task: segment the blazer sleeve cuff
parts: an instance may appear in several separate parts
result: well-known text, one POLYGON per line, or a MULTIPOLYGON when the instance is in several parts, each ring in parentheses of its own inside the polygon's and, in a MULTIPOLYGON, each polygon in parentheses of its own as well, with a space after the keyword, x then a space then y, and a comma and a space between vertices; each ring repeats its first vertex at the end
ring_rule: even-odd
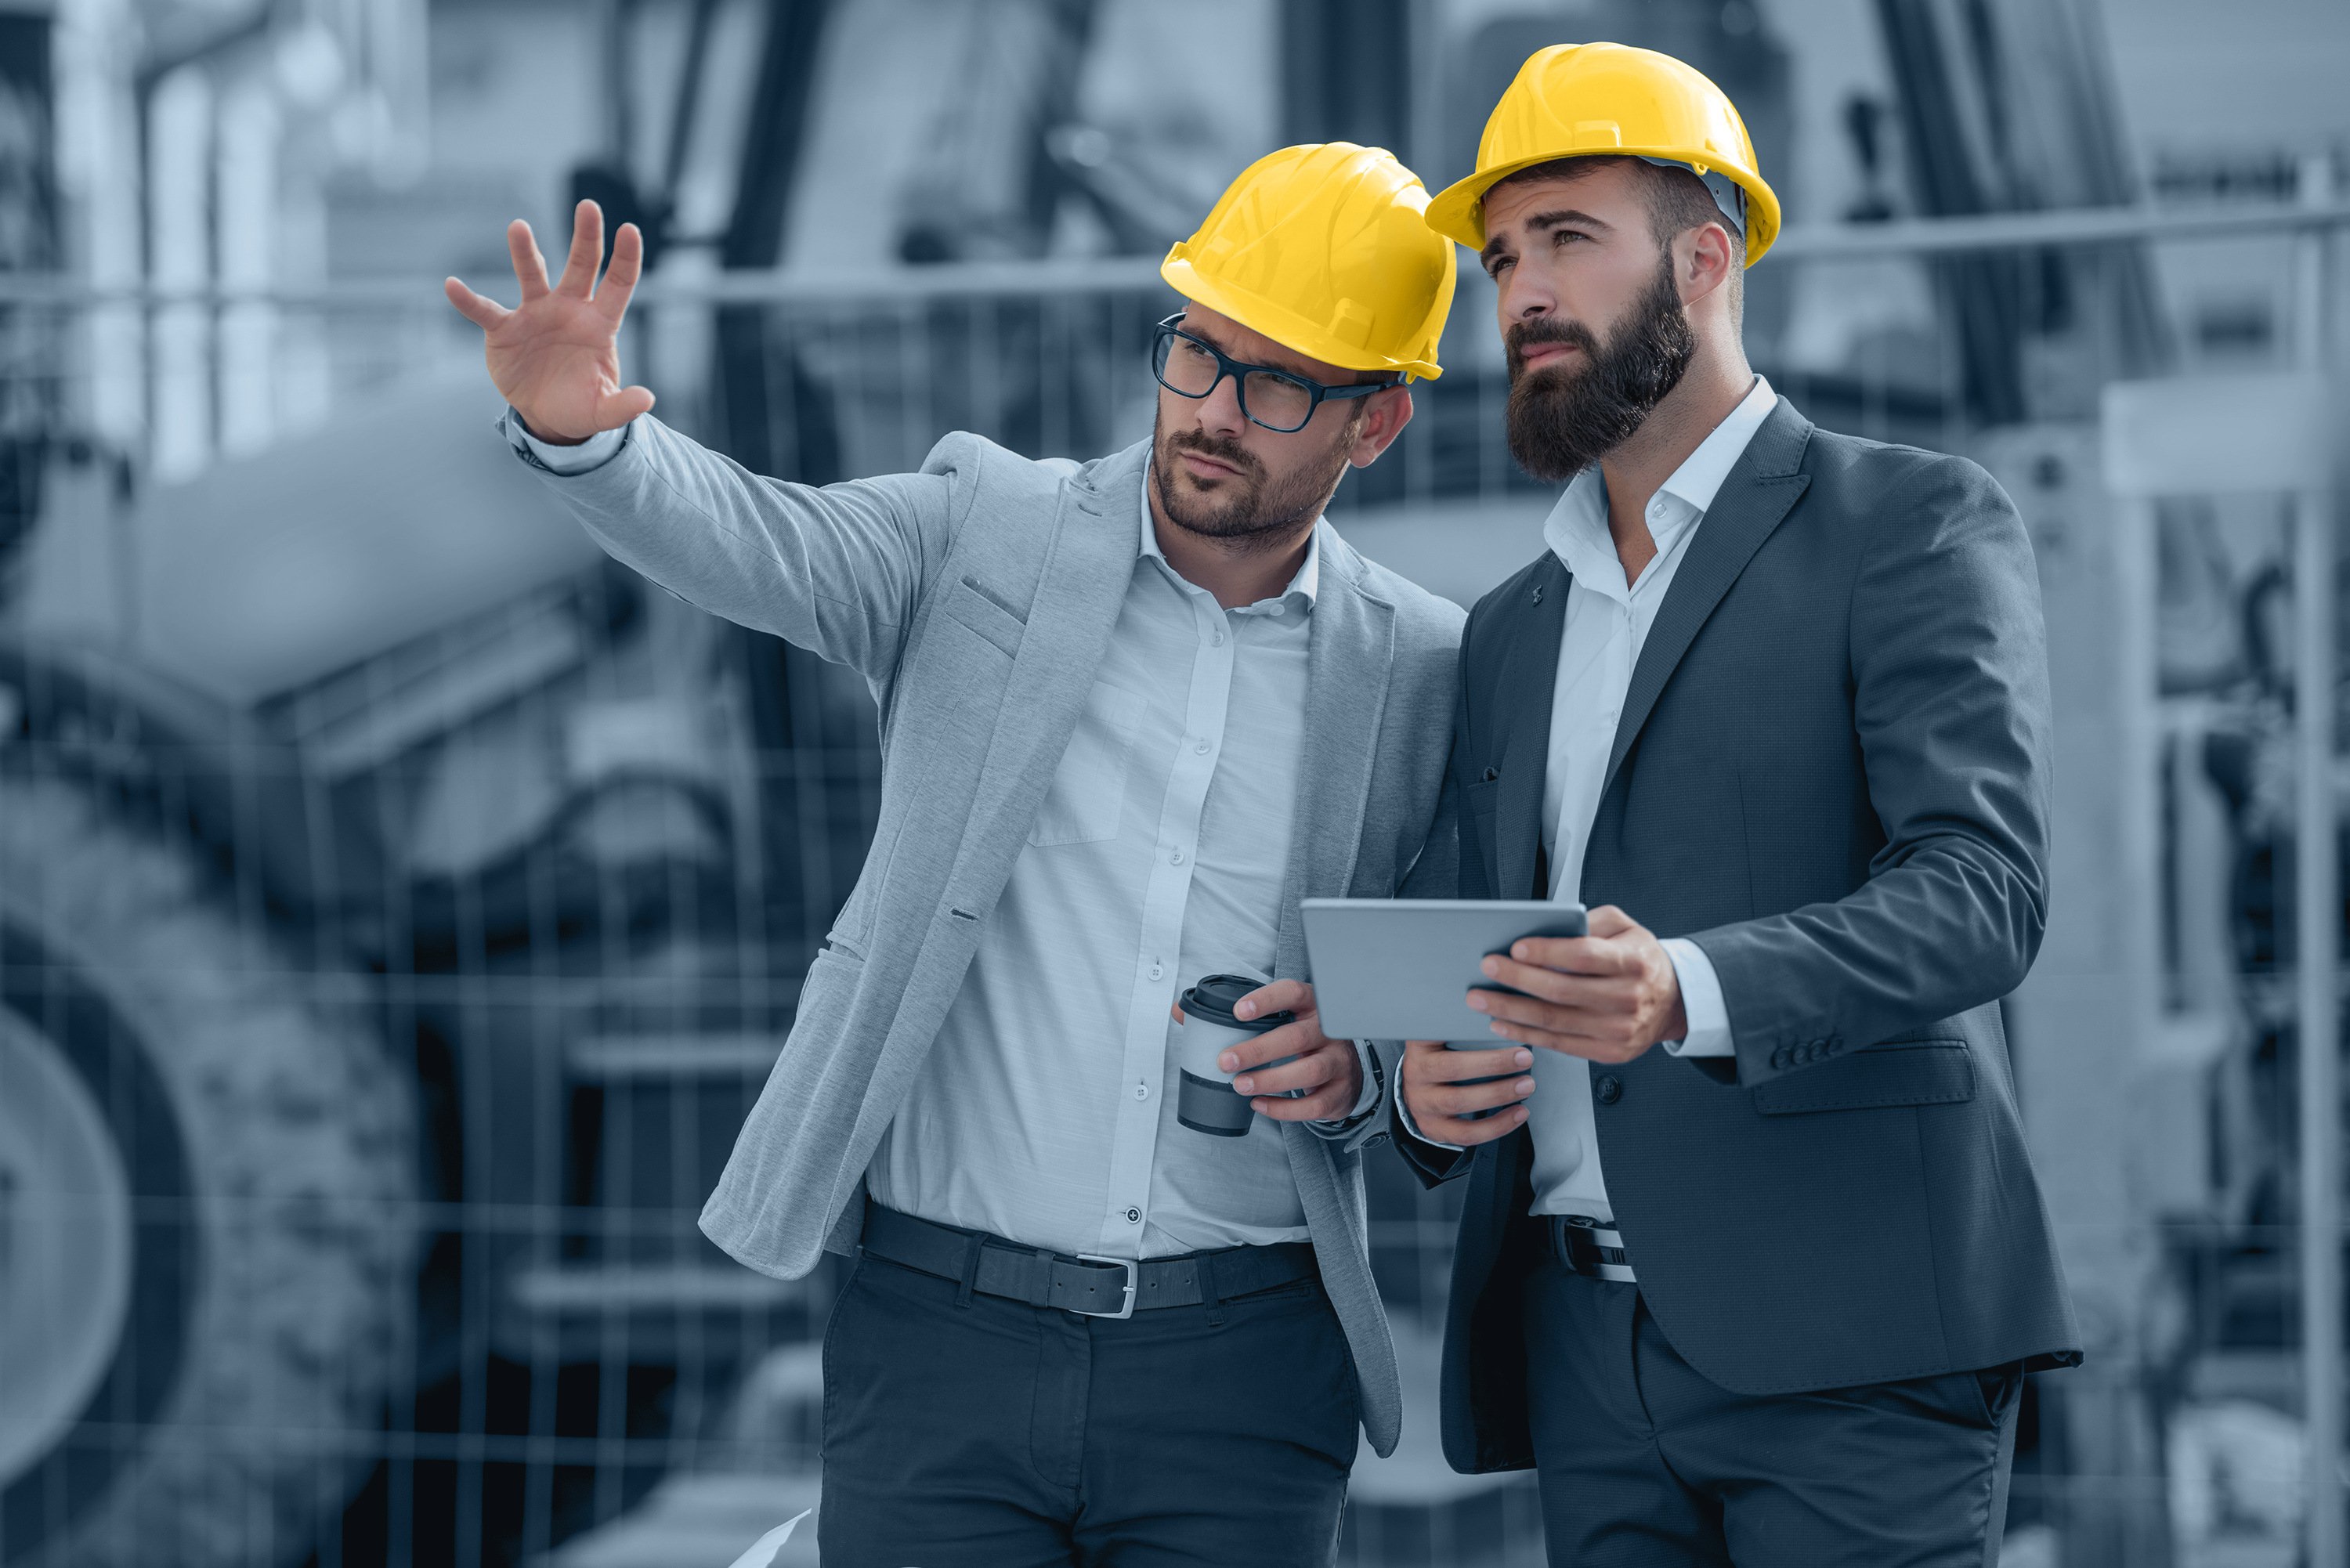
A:
POLYGON ((1394 1127, 1397 1149, 1423 1185, 1431 1188, 1466 1173, 1473 1159, 1473 1151, 1461 1147, 1435 1142, 1419 1135, 1399 1092, 1394 1097, 1390 1124, 1394 1127))
POLYGON ((1412 1132, 1409 1119, 1399 1095, 1390 1118, 1398 1151, 1424 1187, 1432 1188, 1467 1173, 1473 1159, 1473 1151, 1453 1146, 1432 1144, 1412 1132))
POLYGON ((1345 1118, 1307 1122, 1308 1128, 1318 1136, 1345 1145, 1361 1141, 1358 1136, 1368 1132, 1385 1098, 1387 1076, 1378 1054, 1368 1040, 1353 1042, 1361 1065, 1362 1085, 1354 1107, 1345 1118))
POLYGON ((499 425, 513 449, 526 463, 554 476, 569 477, 586 473, 604 465, 619 453, 628 443, 634 424, 598 432, 577 445, 559 445, 545 441, 530 431, 519 412, 510 406, 499 425))

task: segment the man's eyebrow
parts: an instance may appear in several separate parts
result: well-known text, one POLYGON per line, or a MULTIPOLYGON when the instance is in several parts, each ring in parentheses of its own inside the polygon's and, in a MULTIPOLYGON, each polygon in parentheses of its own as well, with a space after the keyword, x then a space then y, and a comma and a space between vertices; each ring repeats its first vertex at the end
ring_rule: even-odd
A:
MULTIPOLYGON (((1208 332, 1201 330, 1199 324, 1187 321, 1182 327, 1188 334, 1211 345, 1233 360, 1257 368, 1274 369, 1308 380, 1318 379, 1313 372, 1297 365, 1283 364, 1272 358, 1250 359, 1235 352, 1228 344, 1219 341, 1208 332)), ((1274 343, 1274 348, 1279 351, 1284 347, 1274 343)))
MULTIPOLYGON (((1531 232, 1539 233, 1570 225, 1585 226, 1597 230, 1612 232, 1612 224, 1579 209, 1555 209, 1534 213, 1523 219, 1523 226, 1531 232)), ((1480 255, 1481 261, 1489 262, 1504 247, 1503 239, 1498 236, 1489 240, 1480 255)))

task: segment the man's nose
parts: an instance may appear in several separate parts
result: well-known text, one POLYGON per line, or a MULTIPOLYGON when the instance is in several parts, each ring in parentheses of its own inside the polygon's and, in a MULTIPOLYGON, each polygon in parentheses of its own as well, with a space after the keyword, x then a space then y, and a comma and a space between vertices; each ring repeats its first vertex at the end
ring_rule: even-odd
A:
POLYGON ((1220 380, 1208 396, 1198 402, 1198 420, 1201 429, 1211 433, 1238 435, 1245 427, 1248 420, 1242 410, 1237 378, 1227 376, 1220 380))
POLYGON ((1526 268, 1519 266, 1510 268, 1510 275, 1500 289, 1497 305, 1500 318, 1504 324, 1532 320, 1551 314, 1557 305, 1555 293, 1539 279, 1526 276, 1526 268))

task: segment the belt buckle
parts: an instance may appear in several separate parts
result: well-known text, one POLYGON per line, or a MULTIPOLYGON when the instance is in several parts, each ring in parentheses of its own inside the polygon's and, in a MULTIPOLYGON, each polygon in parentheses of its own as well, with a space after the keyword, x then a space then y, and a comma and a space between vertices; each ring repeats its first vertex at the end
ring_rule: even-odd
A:
POLYGON ((1627 1262, 1608 1260, 1604 1254, 1612 1251, 1619 1261, 1626 1256, 1620 1233, 1612 1224, 1603 1225, 1586 1215, 1560 1216, 1561 1239, 1570 1255, 1569 1268, 1607 1282, 1637 1283, 1637 1275, 1627 1262), (1575 1262, 1570 1237, 1580 1240, 1592 1254, 1586 1262, 1575 1262))
POLYGON ((1078 1260, 1083 1262, 1115 1264, 1125 1271, 1122 1306, 1117 1311, 1089 1311, 1083 1309, 1068 1309, 1076 1314, 1120 1321, 1130 1319, 1136 1309, 1139 1289, 1139 1262, 1097 1254, 1078 1254, 1078 1260))

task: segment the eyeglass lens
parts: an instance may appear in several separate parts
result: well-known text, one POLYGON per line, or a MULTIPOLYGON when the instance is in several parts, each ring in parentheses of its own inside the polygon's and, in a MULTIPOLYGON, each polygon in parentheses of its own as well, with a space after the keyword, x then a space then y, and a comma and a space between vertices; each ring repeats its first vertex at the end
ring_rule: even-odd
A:
MULTIPOLYGON (((1254 421, 1276 431, 1293 431, 1302 427, 1311 416, 1315 400, 1311 390, 1299 382, 1274 373, 1254 370, 1245 377, 1241 390, 1245 411, 1254 421)), ((1203 397, 1213 388, 1220 370, 1216 356, 1204 346, 1182 335, 1170 333, 1163 340, 1160 379, 1171 389, 1189 397, 1203 397)))

